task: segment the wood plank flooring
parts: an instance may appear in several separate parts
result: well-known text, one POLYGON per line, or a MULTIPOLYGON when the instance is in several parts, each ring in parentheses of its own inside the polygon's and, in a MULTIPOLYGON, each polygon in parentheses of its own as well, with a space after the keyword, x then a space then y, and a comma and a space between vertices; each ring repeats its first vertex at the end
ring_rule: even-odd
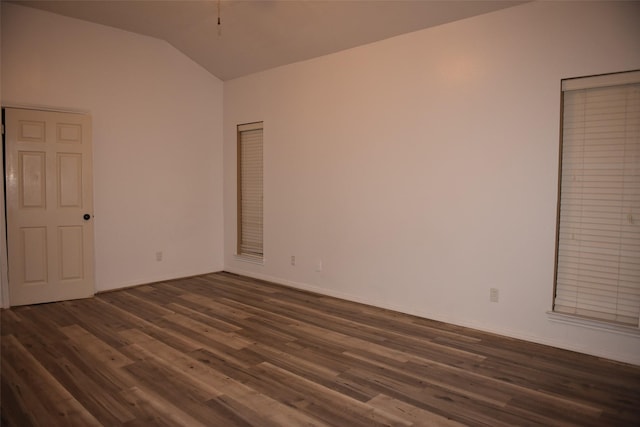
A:
POLYGON ((217 273, 104 293, 90 299, 15 308, 2 311, 1 338, 1 422, 8 426, 307 426, 504 426, 527 425, 562 426, 640 426, 640 368, 300 291, 227 273, 217 273))

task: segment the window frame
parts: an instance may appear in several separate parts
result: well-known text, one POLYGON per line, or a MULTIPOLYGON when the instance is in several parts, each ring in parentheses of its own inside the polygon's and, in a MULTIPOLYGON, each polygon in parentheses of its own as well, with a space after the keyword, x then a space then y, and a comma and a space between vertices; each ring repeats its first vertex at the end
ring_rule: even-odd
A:
MULTIPOLYGON (((552 311, 548 312, 550 320, 590 327, 603 330, 612 331, 635 335, 640 331, 640 314, 636 325, 629 322, 623 323, 619 321, 604 318, 604 312, 596 317, 585 315, 578 312, 580 303, 576 300, 575 313, 555 310, 558 303, 558 297, 561 243, 561 214, 563 199, 564 154, 566 146, 565 97, 568 91, 589 90, 608 87, 621 87, 625 85, 640 83, 640 70, 567 79, 563 79, 561 85, 560 132, 559 150, 558 177, 556 233, 554 267, 554 280, 552 304, 552 311)), ((620 288, 620 275, 618 273, 616 289, 620 288)), ((626 152, 623 158, 626 162, 626 152)), ((623 224, 618 227, 622 230, 623 224)), ((615 313, 614 317, 619 315, 615 313)))
POLYGON ((237 164, 237 227, 236 256, 243 260, 261 263, 264 259, 264 241, 263 226, 264 222, 263 205, 263 201, 264 189, 263 185, 264 173, 264 160, 263 156, 264 148, 264 122, 261 121, 239 124, 236 126, 237 164), (246 250, 247 246, 251 246, 245 241, 243 237, 246 227, 243 203, 243 189, 246 179, 243 179, 244 172, 247 168, 243 156, 243 142, 247 142, 243 139, 245 132, 251 132, 260 130, 260 138, 259 143, 260 147, 259 188, 259 207, 260 217, 259 224, 253 232, 255 233, 259 232, 259 249, 255 250, 246 250))

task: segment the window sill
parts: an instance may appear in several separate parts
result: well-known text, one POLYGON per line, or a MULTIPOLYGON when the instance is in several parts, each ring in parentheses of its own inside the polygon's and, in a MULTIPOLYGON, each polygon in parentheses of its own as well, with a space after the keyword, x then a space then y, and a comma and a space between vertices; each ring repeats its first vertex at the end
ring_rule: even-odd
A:
POLYGON ((260 265, 264 265, 264 257, 255 255, 243 254, 235 254, 235 259, 239 261, 255 264, 260 265))
POLYGON ((548 311, 547 314, 549 320, 553 322, 577 326, 608 332, 629 336, 640 338, 640 328, 631 326, 620 325, 597 320, 580 317, 556 312, 548 311))

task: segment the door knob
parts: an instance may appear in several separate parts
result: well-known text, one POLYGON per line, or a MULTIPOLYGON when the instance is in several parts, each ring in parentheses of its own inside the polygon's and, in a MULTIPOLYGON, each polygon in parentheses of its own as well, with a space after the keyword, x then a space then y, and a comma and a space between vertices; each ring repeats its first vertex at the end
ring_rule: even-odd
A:
POLYGON ((84 214, 83 217, 84 220, 87 221, 91 218, 91 215, 87 213, 88 214, 84 214))

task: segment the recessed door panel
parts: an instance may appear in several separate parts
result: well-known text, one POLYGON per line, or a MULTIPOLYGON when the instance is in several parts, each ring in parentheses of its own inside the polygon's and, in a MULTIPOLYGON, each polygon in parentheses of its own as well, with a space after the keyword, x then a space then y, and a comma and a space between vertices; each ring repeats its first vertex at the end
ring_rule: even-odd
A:
POLYGON ((43 121, 36 121, 20 120, 18 123, 18 134, 17 140, 21 142, 45 142, 46 127, 46 123, 43 121))
POLYGON ((78 144, 82 143, 82 128, 79 124, 65 123, 57 123, 57 135, 56 142, 61 143, 73 143, 78 144))
POLYGON ((75 207, 82 208, 82 155, 79 153, 57 153, 57 160, 58 206, 62 208, 75 207))
POLYGON ((48 273, 47 260, 48 256, 47 251, 47 238, 46 227, 26 227, 21 229, 21 257, 25 284, 29 284, 46 283, 48 273))
POLYGON ((34 208, 45 208, 46 202, 46 152, 28 152, 20 151, 18 154, 19 169, 18 180, 19 202, 22 209, 34 208))
POLYGON ((64 226, 58 228, 58 252, 60 263, 60 280, 75 280, 83 278, 83 266, 84 262, 83 255, 83 226, 64 226))

